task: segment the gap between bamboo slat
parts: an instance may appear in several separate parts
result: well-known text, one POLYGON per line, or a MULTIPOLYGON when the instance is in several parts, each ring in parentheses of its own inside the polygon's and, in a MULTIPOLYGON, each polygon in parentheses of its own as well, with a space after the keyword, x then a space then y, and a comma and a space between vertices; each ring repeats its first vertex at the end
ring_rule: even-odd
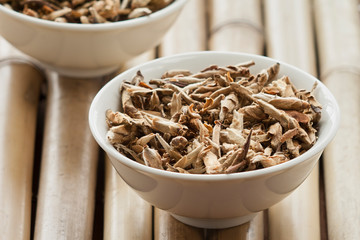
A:
MULTIPOLYGON (((285 0, 270 0, 264 2, 265 21, 268 56, 272 57, 296 66, 316 76, 315 52, 312 19, 310 2, 302 0, 289 1, 285 0)), ((279 203, 269 209, 269 235, 270 239, 278 240, 285 239, 311 239, 315 240, 320 239, 320 221, 319 198, 319 169, 317 165, 304 183, 288 197, 279 203)))
POLYGON ((36 124, 41 84, 44 79, 44 75, 30 64, 5 61, 0 63, 0 74, 1 78, 0 97, 0 196, 0 239, 30 239, 31 225, 31 213, 32 183, 34 156, 36 132, 36 124))
POLYGON ((92 136, 88 124, 88 111, 92 100, 100 87, 101 79, 79 79, 64 77, 53 74, 48 79, 47 105, 46 110, 40 177, 34 239, 92 239, 96 180, 96 171, 98 159, 98 146, 92 136))
MULTIPOLYGON (((188 0, 188 1, 182 12, 173 26, 165 36, 159 48, 159 56, 162 57, 185 52, 206 50, 206 23, 205 0, 188 0)), ((204 230, 202 229, 186 225, 174 219, 169 213, 156 208, 154 208, 154 239, 185 239, 185 237, 191 239, 203 239, 204 230)))
MULTIPOLYGON (((105 165, 105 193, 104 218, 104 240, 119 239, 133 239, 152 240, 152 209, 151 205, 138 196, 121 178, 111 164, 110 160, 106 156, 105 165)), ((155 52, 152 49, 128 62, 122 67, 121 72, 129 68, 150 60, 154 58, 155 52)))
MULTIPOLYGON (((263 30, 261 16, 261 2, 258 0, 229 0, 225 1, 209 0, 209 5, 212 7, 209 9, 210 21, 210 33, 209 44, 210 50, 235 51, 242 52, 246 52, 254 54, 263 54, 264 44, 263 30)), ((260 240, 264 239, 265 232, 264 231, 264 215, 261 211, 251 222, 236 227, 220 230, 208 230, 207 235, 209 239, 237 239, 260 240)))
POLYGON ((360 97, 360 22, 358 8, 358 1, 354 0, 345 1, 337 0, 314 0, 315 15, 321 74, 320 75, 322 80, 332 92, 337 100, 340 108, 341 117, 339 130, 335 138, 324 151, 324 177, 328 230, 328 238, 345 240, 356 239, 360 239, 360 232, 359 228, 360 224, 360 194, 358 187, 360 180, 360 164, 359 159, 360 151, 358 146, 360 143, 360 111, 359 107, 360 97))

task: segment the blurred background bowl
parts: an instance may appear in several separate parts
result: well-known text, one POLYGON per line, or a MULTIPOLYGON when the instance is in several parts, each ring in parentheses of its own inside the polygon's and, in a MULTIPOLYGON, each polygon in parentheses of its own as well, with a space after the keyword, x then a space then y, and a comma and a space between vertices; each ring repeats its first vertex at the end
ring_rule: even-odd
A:
POLYGON ((91 105, 89 113, 89 122, 92 133, 97 142, 107 154, 116 170, 128 185, 140 196, 154 206, 169 212, 180 221, 193 226, 205 228, 224 228, 239 225, 252 219, 258 212, 268 208, 277 203, 287 196, 305 180, 318 161, 324 149, 335 135, 338 128, 340 115, 336 100, 326 87, 314 77, 299 69, 285 63, 269 58, 261 56, 248 54, 225 52, 209 52, 188 53, 157 59, 135 67, 119 75, 106 84, 95 97, 91 105), (216 64, 220 66, 232 65, 249 60, 254 60, 256 64, 250 68, 251 72, 255 73, 276 63, 280 62, 280 71, 278 76, 288 75, 297 88, 310 90, 316 80, 318 84, 314 94, 323 107, 318 139, 315 145, 302 155, 285 163, 268 168, 252 171, 229 174, 209 175, 198 175, 175 173, 148 167, 140 164, 120 154, 106 139, 108 129, 105 119, 105 113, 107 109, 117 110, 120 97, 119 88, 122 81, 131 79, 139 69, 147 80, 154 78, 158 78, 166 71, 172 69, 188 69, 193 72, 197 72, 212 64, 216 64))
POLYGON ((0 4, 0 34, 10 43, 16 48, 27 55, 37 60, 46 67, 63 75, 79 77, 90 77, 99 76, 113 72, 124 62, 156 46, 167 31, 175 21, 185 4, 187 0, 175 0, 173 3, 162 9, 147 16, 123 21, 99 24, 62 23, 35 18, 9 9, 0 4))

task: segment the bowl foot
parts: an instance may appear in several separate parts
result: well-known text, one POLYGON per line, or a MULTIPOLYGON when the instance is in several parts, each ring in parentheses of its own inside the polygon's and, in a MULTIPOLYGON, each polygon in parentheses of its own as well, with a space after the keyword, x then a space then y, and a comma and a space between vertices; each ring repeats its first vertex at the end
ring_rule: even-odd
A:
POLYGON ((233 218, 215 219, 211 219, 193 218, 181 216, 175 214, 171 214, 174 218, 185 224, 196 227, 200 228, 217 229, 228 228, 240 225, 249 221, 253 219, 257 214, 258 213, 253 213, 248 215, 240 217, 233 218))

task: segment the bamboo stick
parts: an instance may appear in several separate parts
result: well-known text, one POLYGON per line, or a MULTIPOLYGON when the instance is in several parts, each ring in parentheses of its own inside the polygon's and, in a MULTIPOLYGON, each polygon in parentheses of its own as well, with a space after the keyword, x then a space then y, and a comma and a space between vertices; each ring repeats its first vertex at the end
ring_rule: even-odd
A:
POLYGON ((315 50, 314 43, 313 24, 310 0, 296 0, 292 1, 280 0, 269 0, 264 2, 264 7, 266 31, 267 55, 277 59, 291 64, 296 66, 313 75, 317 76, 315 50))
POLYGON ((209 240, 232 239, 239 239, 243 240, 250 239, 248 240, 259 239, 264 239, 265 232, 264 225, 263 220, 264 222, 264 213, 260 212, 254 219, 249 222, 236 227, 229 228, 221 230, 207 230, 207 235, 209 240))
POLYGON ((264 41, 261 16, 261 5, 259 0, 229 0, 225 1, 208 0, 211 6, 210 17, 210 34, 209 43, 210 49, 219 50, 245 52, 259 54, 263 54, 264 41))
POLYGON ((105 206, 104 217, 104 239, 152 239, 152 209, 150 205, 139 197, 120 177, 111 164, 109 159, 107 157, 105 162, 106 170, 105 206))
MULTIPOLYGON (((210 25, 211 33, 209 41, 210 50, 235 51, 246 52, 256 54, 262 54, 263 52, 264 40, 262 32, 261 13, 261 5, 260 1, 246 0, 233 0, 225 2, 213 0, 209 2, 211 6, 210 11, 210 25)), ((260 213, 250 222, 236 227, 220 230, 210 230, 207 234, 210 239, 256 239, 264 239, 264 214, 260 213)))
POLYGON ((47 108, 46 109, 44 137, 39 186, 38 202, 37 207, 34 239, 92 239, 96 180, 96 170, 98 158, 98 147, 90 132, 88 125, 88 109, 93 98, 100 86, 100 79, 76 79, 58 76, 54 73, 48 80, 47 108))
POLYGON ((359 58, 359 52, 355 50, 359 49, 359 14, 357 8, 358 4, 356 0, 343 1, 335 0, 326 1, 320 0, 314 0, 314 4, 313 8, 317 10, 315 12, 316 27, 318 35, 318 46, 319 50, 321 75, 323 77, 331 72, 340 68, 354 72, 358 72, 359 65, 357 61, 359 58), (333 51, 329 51, 331 47, 333 51))
POLYGON ((154 214, 154 239, 160 240, 177 239, 204 239, 204 233, 203 229, 189 226, 178 221, 174 218, 168 213, 162 210, 156 208, 154 214))
POLYGON ((23 58, 27 58, 26 56, 16 49, 8 42, 2 37, 0 35, 0 58, 17 57, 21 56, 23 58))
MULTIPOLYGON (((119 239, 152 239, 152 206, 146 202, 137 195, 121 178, 111 164, 110 160, 106 157, 105 164, 105 194, 104 217, 104 240, 119 239)), ((151 50, 126 63, 123 67, 121 71, 131 67, 150 60, 154 58, 155 51, 151 50)))
POLYGON ((333 0, 329 1, 317 0, 314 3, 316 25, 318 36, 317 36, 320 60, 321 78, 333 93, 339 104, 341 114, 342 114, 339 130, 335 138, 332 142, 326 149, 324 153, 324 174, 325 190, 328 230, 328 239, 360 239, 360 232, 358 226, 360 226, 360 194, 358 190, 360 164, 359 159, 360 152, 357 146, 360 142, 360 112, 358 107, 360 92, 360 21, 357 9, 358 2, 354 0, 349 1, 333 0))
MULTIPOLYGON (((294 65, 316 76, 315 51, 313 40, 314 40, 311 17, 311 10, 309 1, 298 0, 294 1, 278 0, 270 0, 264 2, 265 6, 265 12, 266 34, 268 55, 272 57, 294 65)), ((281 202, 269 209, 269 238, 278 240, 285 239, 320 239, 319 181, 319 169, 317 165, 305 182, 288 197, 281 202)))
MULTIPOLYGON (((205 2, 197 0, 189 0, 176 22, 164 38, 160 46, 159 57, 175 54, 190 51, 200 51, 206 49, 206 41, 205 2)), ((186 237, 193 239, 203 239, 203 230, 199 228, 191 227, 180 222, 171 217, 169 213, 156 208, 154 208, 154 239, 183 239, 186 237)))
POLYGON ((31 211, 32 183, 36 130, 36 123, 40 92, 40 87, 44 77, 42 73, 31 65, 19 62, 5 61, 0 63, 0 74, 1 78, 0 97, 0 196, 0 231, 1 239, 30 239, 31 223, 31 211))
POLYGON ((206 50, 206 38, 207 34, 206 29, 206 17, 205 0, 188 0, 188 1, 175 23, 172 27, 164 37, 159 49, 159 56, 167 56, 179 53, 187 52, 192 51, 197 51, 206 50))
POLYGON ((126 62, 121 68, 120 71, 124 71, 130 68, 146 62, 151 60, 155 58, 156 53, 155 49, 152 49, 136 57, 131 60, 126 62))

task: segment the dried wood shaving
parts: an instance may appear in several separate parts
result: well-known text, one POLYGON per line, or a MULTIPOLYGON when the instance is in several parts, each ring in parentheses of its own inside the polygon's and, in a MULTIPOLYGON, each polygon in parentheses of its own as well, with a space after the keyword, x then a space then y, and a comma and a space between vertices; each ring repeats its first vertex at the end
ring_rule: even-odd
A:
POLYGON ((57 22, 70 23, 80 23, 84 24, 105 23, 123 21, 149 15, 166 7, 176 0, 19 0, 0 0, 0 3, 6 7, 27 15, 38 18, 57 22))
POLYGON ((121 111, 106 110, 106 119, 109 129, 107 136, 109 142, 113 144, 119 152, 136 161, 151 167, 173 172, 199 174, 227 174, 254 170, 269 167, 286 162, 300 155, 313 146, 316 141, 318 124, 321 116, 321 105, 315 98, 313 93, 316 87, 316 82, 310 91, 296 88, 287 76, 278 76, 281 64, 277 63, 255 74, 250 74, 250 69, 256 63, 252 61, 230 66, 220 67, 214 64, 196 74, 186 70, 169 70, 157 79, 151 79, 147 82, 139 70, 134 77, 127 82, 123 82, 121 88, 121 111))

